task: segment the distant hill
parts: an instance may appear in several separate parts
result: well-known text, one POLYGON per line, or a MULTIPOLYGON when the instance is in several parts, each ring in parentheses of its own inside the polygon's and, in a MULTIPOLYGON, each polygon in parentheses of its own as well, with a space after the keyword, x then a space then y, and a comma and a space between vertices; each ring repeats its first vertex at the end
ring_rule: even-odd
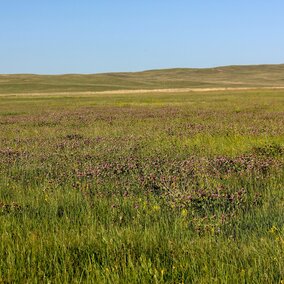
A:
POLYGON ((197 68, 184 68, 153 70, 140 72, 95 74, 85 75, 77 74, 55 75, 42 75, 24 74, 0 75, 0 93, 55 92, 72 92, 95 91, 122 90, 178 88, 194 88, 243 87, 284 87, 284 64, 278 65, 261 65, 239 66, 231 66, 199 69, 197 68))

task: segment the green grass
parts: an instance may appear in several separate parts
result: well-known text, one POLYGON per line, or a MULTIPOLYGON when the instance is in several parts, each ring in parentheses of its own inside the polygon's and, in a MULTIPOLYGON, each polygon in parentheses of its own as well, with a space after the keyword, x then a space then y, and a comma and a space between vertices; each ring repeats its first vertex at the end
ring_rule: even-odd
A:
POLYGON ((36 93, 45 92, 73 92, 117 90, 150 89, 187 88, 205 88, 228 87, 269 87, 284 86, 284 64, 280 65, 231 66, 202 69, 197 69, 181 68, 128 73, 117 73, 95 74, 84 75, 78 74, 56 75, 38 75, 26 74, 0 75, 0 94, 19 93, 28 93, 32 92, 36 93))
MULTIPOLYGON (((27 95, 1 95, 0 102, 0 283, 282 283, 284 279, 284 173, 283 169, 284 139, 284 90, 251 90, 192 93, 165 93, 69 95, 48 94, 39 96, 27 95)), ((11 92, 25 91, 21 84, 17 87, 11 83, 11 92)), ((239 67, 230 67, 235 73, 239 67)))

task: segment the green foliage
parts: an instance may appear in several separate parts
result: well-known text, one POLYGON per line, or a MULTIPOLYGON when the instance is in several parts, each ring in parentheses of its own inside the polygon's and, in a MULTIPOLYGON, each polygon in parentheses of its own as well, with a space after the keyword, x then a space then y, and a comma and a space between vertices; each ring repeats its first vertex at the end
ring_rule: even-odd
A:
POLYGON ((284 221, 283 112, 284 92, 280 90, 263 90, 259 91, 233 91, 193 93, 113 94, 101 95, 97 94, 80 96, 73 94, 61 96, 54 94, 43 96, 21 95, 0 97, 0 283, 282 283, 284 279, 284 221))

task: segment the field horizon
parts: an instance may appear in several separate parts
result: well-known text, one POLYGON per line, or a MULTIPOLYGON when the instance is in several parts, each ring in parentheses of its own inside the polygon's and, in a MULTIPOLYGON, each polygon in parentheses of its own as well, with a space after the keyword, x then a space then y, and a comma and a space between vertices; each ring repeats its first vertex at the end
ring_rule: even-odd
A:
POLYGON ((270 1, 129 1, 31 1, 1 1, 0 88, 0 284, 236 284, 284 284, 284 36, 283 0, 270 1))
POLYGON ((206 70, 163 70, 126 74, 46 76, 22 75, 0 75, 0 238, 0 283, 245 283, 271 283, 282 284, 284 280, 284 107, 284 65, 271 66, 231 67, 206 70))
POLYGON ((179 68, 150 70, 135 72, 119 72, 88 74, 72 74, 50 75, 24 74, 0 74, 0 94, 16 93, 57 92, 94 92, 107 91, 130 90, 172 89, 192 88, 196 89, 209 88, 252 88, 275 87, 284 87, 284 64, 263 64, 261 65, 241 65, 223 66, 211 68, 179 68))

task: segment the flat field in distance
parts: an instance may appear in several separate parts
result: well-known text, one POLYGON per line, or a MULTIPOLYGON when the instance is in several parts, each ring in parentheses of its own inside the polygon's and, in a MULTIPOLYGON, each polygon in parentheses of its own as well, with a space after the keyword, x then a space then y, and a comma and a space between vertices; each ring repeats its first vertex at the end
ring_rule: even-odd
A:
MULTIPOLYGON (((15 94, 23 90, 9 84, 0 97, 0 283, 226 283, 281 283, 284 279, 284 142, 284 90, 249 90, 206 92, 174 92, 98 94, 47 93, 50 88, 40 95, 15 94)), ((35 93, 41 92, 40 87, 33 89, 35 93)))

